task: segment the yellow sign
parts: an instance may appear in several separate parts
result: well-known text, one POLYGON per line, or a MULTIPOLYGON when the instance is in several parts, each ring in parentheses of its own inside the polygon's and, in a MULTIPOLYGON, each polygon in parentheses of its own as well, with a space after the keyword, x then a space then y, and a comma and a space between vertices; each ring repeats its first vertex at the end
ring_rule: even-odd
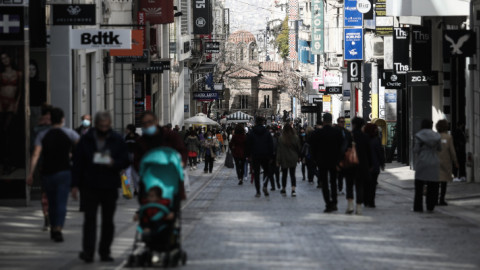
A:
POLYGON ((331 102, 331 96, 329 95, 324 95, 323 98, 323 102, 331 102))

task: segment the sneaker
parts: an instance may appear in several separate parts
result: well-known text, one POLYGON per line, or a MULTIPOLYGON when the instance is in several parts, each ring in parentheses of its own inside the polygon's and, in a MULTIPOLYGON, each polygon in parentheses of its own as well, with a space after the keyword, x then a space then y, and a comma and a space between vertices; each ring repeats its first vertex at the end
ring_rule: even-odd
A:
POLYGON ((265 196, 266 197, 270 196, 269 195, 267 187, 263 187, 263 192, 265 196))
POLYGON ((197 168, 197 166, 194 166, 193 169, 196 170, 197 168))
POLYGON ((243 185, 243 181, 241 180, 240 179, 238 185, 243 185))
POLYGON ((280 192, 282 196, 286 196, 286 192, 285 189, 282 189, 280 192))
POLYGON ((256 198, 260 198, 261 196, 261 195, 258 191, 255 196, 256 198))
POLYGON ((53 235, 53 239, 55 243, 56 242, 59 243, 64 241, 64 239, 61 231, 54 231, 53 235))
POLYGON ((294 190, 292 190, 291 195, 292 197, 296 197, 296 191, 294 190))
POLYGON ((455 178, 454 177, 453 182, 459 182, 462 180, 459 178, 455 178))

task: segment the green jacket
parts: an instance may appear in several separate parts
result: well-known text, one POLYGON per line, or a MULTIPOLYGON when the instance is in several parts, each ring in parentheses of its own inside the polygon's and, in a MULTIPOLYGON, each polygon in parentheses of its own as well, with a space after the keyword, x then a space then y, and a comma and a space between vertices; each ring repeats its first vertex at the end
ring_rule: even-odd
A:
POLYGON ((300 154, 301 148, 299 136, 295 135, 291 138, 293 139, 288 140, 282 135, 279 139, 277 149, 277 153, 276 162, 283 168, 291 168, 296 167, 300 154))

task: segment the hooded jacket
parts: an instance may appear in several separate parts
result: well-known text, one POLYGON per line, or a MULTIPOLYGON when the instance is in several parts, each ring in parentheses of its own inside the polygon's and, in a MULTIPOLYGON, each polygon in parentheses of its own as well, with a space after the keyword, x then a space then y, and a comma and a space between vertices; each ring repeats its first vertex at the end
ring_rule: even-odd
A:
POLYGON ((258 159, 256 158, 273 158, 273 141, 271 135, 266 128, 260 125, 256 125, 248 134, 247 141, 245 150, 246 152, 246 157, 258 159))
POLYGON ((436 182, 439 181, 439 177, 440 165, 438 154, 437 152, 441 150, 441 136, 437 133, 432 130, 428 129, 423 129, 415 135, 415 143, 414 148, 415 160, 414 164, 415 174, 415 179, 426 181, 432 181, 436 182))

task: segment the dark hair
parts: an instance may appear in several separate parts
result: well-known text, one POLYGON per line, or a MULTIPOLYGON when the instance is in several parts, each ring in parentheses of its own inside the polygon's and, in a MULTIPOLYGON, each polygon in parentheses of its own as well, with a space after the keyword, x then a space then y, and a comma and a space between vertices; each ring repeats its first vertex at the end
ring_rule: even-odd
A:
POLYGON ((41 114, 42 116, 48 114, 52 112, 50 111, 54 108, 52 106, 47 104, 43 104, 41 108, 41 114))
POLYGON ((190 130, 189 132, 189 136, 197 136, 197 132, 194 130, 190 130))
POLYGON ((162 197, 162 193, 163 193, 161 188, 156 186, 153 187, 148 190, 148 192, 154 191, 152 192, 155 192, 156 196, 160 198, 162 197))
POLYGON ((333 120, 332 114, 328 113, 325 113, 323 116, 323 122, 329 124, 327 123, 332 123, 332 118, 333 120))
POLYGON ((135 125, 131 124, 128 124, 126 128, 128 130, 133 133, 135 133, 136 129, 135 125))
POLYGON ((368 123, 365 125, 364 132, 372 138, 378 136, 378 128, 375 124, 369 123, 368 123))
POLYGON ((442 133, 447 132, 449 129, 449 124, 447 120, 443 119, 441 120, 439 120, 436 125, 437 132, 442 133))
POLYGON ((256 117, 255 121, 256 125, 263 125, 265 121, 265 118, 261 116, 257 116, 259 117, 256 117))
POLYGON ((107 111, 96 112, 94 120, 95 126, 100 125, 98 124, 102 121, 109 121, 111 125, 112 121, 111 114, 107 111))
POLYGON ((316 123, 316 125, 323 125, 323 124, 322 120, 317 118, 316 123))
POLYGON ((30 65, 33 65, 36 69, 36 73, 34 77, 31 79, 35 80, 38 80, 39 78, 39 70, 37 62, 35 60, 31 59, 30 61, 30 65))
POLYGON ((284 126, 283 131, 283 136, 284 136, 289 139, 295 135, 295 131, 294 130, 291 126, 292 125, 288 124, 284 126))
POLYGON ((433 121, 429 119, 423 119, 421 123, 421 129, 432 129, 433 127, 433 121))
POLYGON ((341 116, 337 118, 337 123, 341 120, 345 120, 345 117, 343 116, 341 116))
POLYGON ((152 116, 156 121, 157 119, 157 117, 152 111, 148 110, 146 112, 145 110, 142 114, 141 119, 143 123, 143 120, 146 115, 147 116, 152 116))
POLYGON ((245 130, 242 124, 237 124, 235 128, 235 133, 236 135, 245 134, 245 130))
POLYGON ((354 117, 356 118, 353 118, 351 122, 353 129, 354 130, 361 130, 361 129, 365 124, 365 120, 363 118, 359 117, 354 117))
POLYGON ((58 124, 62 123, 63 117, 64 119, 64 114, 63 110, 57 107, 55 107, 50 111, 51 115, 51 121, 52 125, 58 124))

